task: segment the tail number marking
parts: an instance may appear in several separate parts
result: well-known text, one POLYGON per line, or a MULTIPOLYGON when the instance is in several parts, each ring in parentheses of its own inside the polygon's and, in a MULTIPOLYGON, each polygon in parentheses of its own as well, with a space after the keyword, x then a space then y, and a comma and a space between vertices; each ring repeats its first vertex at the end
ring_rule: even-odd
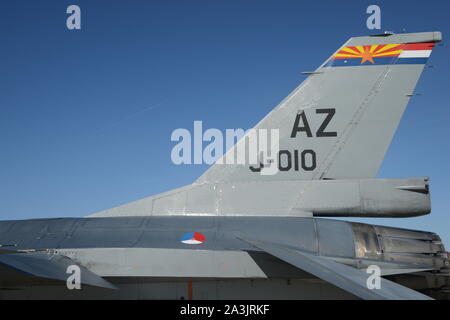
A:
MULTIPOLYGON (((326 131, 327 128, 334 116, 336 111, 334 108, 328 108, 326 109, 316 109, 316 114, 326 114, 326 116, 321 124, 317 130, 315 136, 318 137, 336 137, 338 132, 332 131, 326 131)), ((307 137, 313 137, 312 131, 307 118, 306 113, 303 111, 296 115, 293 128, 291 134, 291 138, 296 138, 298 132, 305 132, 307 137)))

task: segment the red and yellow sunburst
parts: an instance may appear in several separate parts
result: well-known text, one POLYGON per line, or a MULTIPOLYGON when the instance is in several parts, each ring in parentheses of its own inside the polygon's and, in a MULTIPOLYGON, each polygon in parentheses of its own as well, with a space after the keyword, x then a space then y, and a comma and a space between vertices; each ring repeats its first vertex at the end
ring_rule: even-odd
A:
POLYGON ((394 57, 399 56, 402 51, 402 44, 387 44, 385 45, 371 45, 355 46, 345 47, 338 52, 334 57, 334 59, 362 58, 361 63, 362 64, 367 61, 371 62, 372 64, 376 62, 374 62, 373 58, 378 57, 394 57))

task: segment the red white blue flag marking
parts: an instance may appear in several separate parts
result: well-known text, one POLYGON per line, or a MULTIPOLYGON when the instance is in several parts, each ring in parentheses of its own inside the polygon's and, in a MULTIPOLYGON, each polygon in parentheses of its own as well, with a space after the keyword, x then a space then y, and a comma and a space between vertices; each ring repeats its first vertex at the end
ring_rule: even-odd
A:
POLYGON ((349 46, 341 48, 328 62, 325 66, 358 66, 396 64, 425 64, 430 56, 435 43, 412 43, 408 44, 394 44, 372 45, 349 46))
POLYGON ((198 232, 191 232, 182 236, 181 241, 182 243, 189 244, 200 244, 204 242, 205 240, 205 236, 202 234, 198 232))

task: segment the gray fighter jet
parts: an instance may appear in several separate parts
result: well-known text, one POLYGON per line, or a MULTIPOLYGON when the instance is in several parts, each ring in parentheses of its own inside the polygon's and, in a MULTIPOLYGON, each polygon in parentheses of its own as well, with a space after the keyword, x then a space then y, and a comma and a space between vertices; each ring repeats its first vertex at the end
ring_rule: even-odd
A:
MULTIPOLYGON (((410 217, 428 214, 431 210, 428 178, 379 179, 375 177, 414 89, 435 44, 442 40, 439 32, 387 34, 351 38, 317 69, 308 73, 308 78, 262 120, 256 125, 255 129, 279 130, 279 149, 273 157, 257 153, 257 164, 243 164, 236 161, 218 161, 191 185, 153 196, 83 218, 42 219, 0 222, 0 298, 23 298, 202 299, 418 299, 447 298, 450 279, 447 255, 439 236, 433 233, 327 219, 322 217, 410 217), (381 278, 377 278, 368 270, 379 270, 381 278), (263 174, 274 167, 275 173, 263 174)), ((250 147, 248 134, 225 154, 223 159, 235 159, 239 149, 250 155, 256 151, 250 147)))

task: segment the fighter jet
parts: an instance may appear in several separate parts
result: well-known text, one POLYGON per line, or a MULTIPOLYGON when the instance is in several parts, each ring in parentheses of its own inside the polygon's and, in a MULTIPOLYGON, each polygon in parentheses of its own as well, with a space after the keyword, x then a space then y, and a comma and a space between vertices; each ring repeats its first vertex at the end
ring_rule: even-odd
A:
POLYGON ((377 179, 376 175, 418 80, 434 47, 442 39, 439 32, 387 34, 351 38, 314 71, 308 72, 306 80, 255 126, 256 130, 278 130, 278 150, 271 157, 249 147, 249 132, 220 159, 190 185, 81 218, 39 219, 0 222, 0 297, 6 299, 87 299, 91 298, 130 299, 415 299, 448 298, 450 278, 448 259, 442 241, 435 233, 334 220, 329 217, 413 217, 431 213, 429 178, 377 179), (222 160, 235 159, 239 150, 258 158, 254 164, 222 160))

